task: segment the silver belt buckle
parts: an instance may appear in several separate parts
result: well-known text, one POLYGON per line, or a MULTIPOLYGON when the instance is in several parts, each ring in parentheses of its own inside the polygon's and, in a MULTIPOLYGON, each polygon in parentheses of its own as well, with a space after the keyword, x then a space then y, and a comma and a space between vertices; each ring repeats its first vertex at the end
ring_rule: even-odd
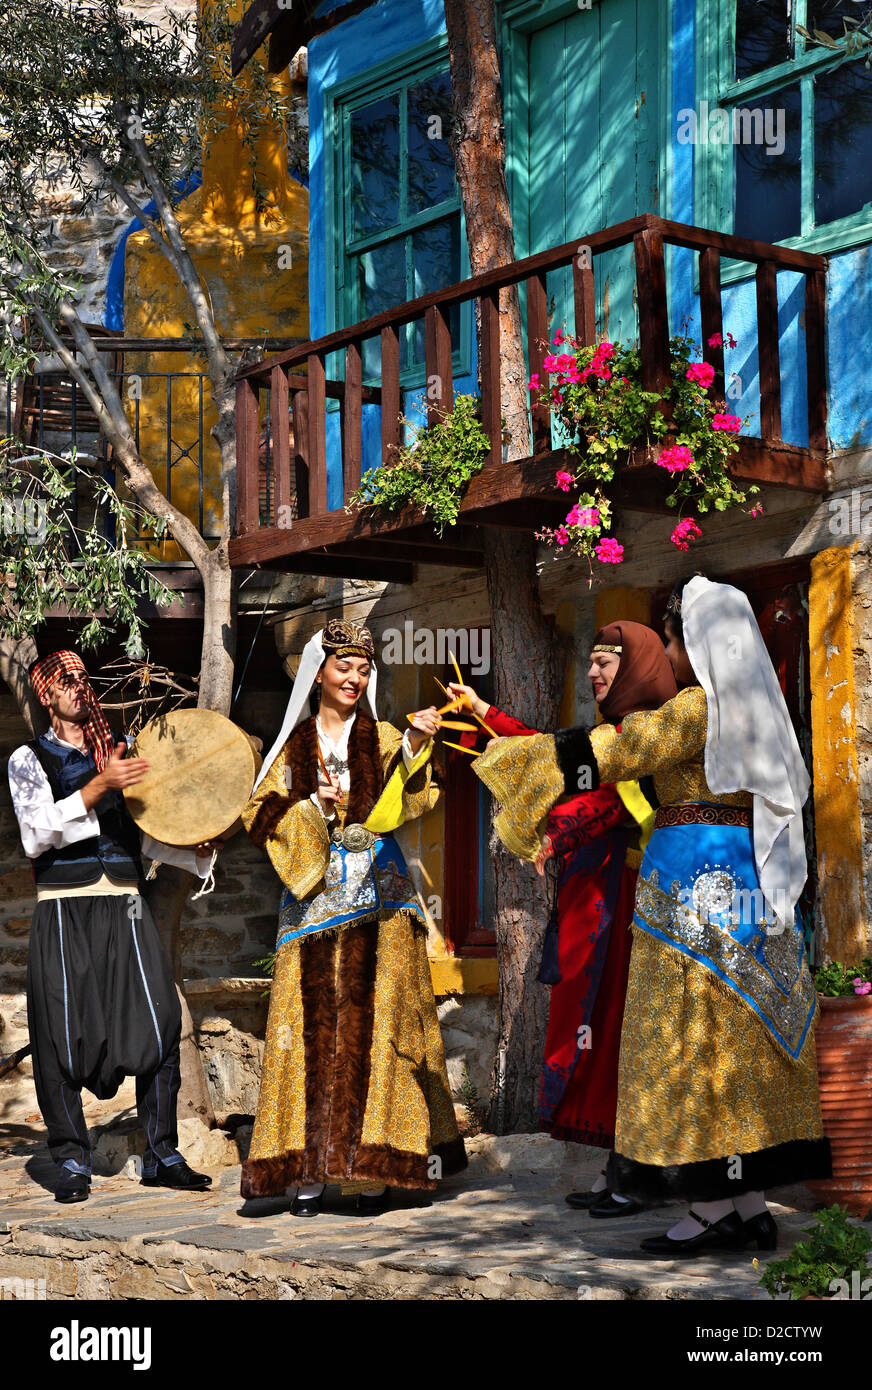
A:
POLYGON ((331 837, 334 844, 341 845, 349 852, 356 853, 371 849, 375 843, 376 838, 375 834, 360 823, 352 823, 342 830, 338 829, 334 830, 331 837))

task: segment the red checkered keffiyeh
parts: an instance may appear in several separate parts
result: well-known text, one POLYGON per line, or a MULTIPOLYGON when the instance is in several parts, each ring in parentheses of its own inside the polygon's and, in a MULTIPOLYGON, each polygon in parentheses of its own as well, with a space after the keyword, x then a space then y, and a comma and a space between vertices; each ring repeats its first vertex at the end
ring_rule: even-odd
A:
MULTIPOLYGON (((98 771, 102 772, 114 751, 115 743, 107 720, 89 682, 85 687, 90 713, 89 718, 83 727, 85 741, 94 758, 98 771)), ((38 661, 30 671, 30 681, 37 698, 41 698, 60 675, 67 674, 87 676, 87 671, 80 657, 74 651, 62 650, 48 655, 38 661)))

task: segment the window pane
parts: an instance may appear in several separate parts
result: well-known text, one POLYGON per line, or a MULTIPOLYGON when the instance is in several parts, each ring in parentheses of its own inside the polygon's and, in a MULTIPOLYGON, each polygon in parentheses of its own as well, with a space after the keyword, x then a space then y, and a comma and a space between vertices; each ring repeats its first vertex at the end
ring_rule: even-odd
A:
POLYGON ((786 61, 793 56, 791 29, 793 17, 793 0, 737 0, 735 45, 736 61, 736 78, 740 80, 773 65, 786 61))
POLYGON ((736 185, 735 234, 757 240, 776 242, 801 234, 801 128, 800 87, 796 85, 757 99, 750 110, 739 109, 740 119, 734 121, 736 185))
MULTIPOLYGON (((412 237, 413 279, 412 299, 434 290, 444 288, 460 280, 459 216, 455 215, 415 232, 412 237)), ((423 362, 425 353, 423 321, 412 325, 412 362, 423 362)), ((460 309, 454 306, 448 314, 453 348, 459 348, 460 309)))
POLYGON ((817 75, 814 82, 815 140, 815 168, 814 211, 816 224, 824 224, 854 213, 872 201, 872 72, 866 69, 864 59, 817 75))
POLYGON ((455 195, 455 168, 450 141, 451 119, 450 79, 448 73, 435 76, 408 91, 408 211, 412 216, 455 195))
POLYGON ((836 37, 841 37, 845 32, 844 20, 848 19, 847 29, 850 33, 854 26, 851 22, 861 20, 868 10, 868 0, 807 0, 807 14, 806 27, 810 30, 818 29, 836 37))
POLYGON ((396 225, 399 219, 399 96, 393 95, 355 111, 351 116, 351 169, 352 239, 396 225))
MULTIPOLYGON (((376 247, 358 256, 356 264, 358 319, 368 318, 400 305, 407 300, 405 276, 405 240, 401 238, 376 247)), ((378 337, 365 341, 363 355, 364 376, 370 377, 380 374, 380 343, 378 337)))

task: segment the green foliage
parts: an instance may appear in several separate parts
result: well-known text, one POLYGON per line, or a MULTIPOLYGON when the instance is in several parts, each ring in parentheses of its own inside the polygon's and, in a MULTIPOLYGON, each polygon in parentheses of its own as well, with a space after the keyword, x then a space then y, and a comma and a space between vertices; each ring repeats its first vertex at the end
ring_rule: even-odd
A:
POLYGON ((846 1208, 835 1205, 819 1213, 815 1225, 803 1230, 811 1239, 798 1242, 786 1258, 767 1263, 759 1283, 771 1296, 786 1295, 795 1300, 811 1295, 821 1298, 831 1297, 835 1290, 831 1286, 832 1281, 842 1279, 851 1287, 852 1272, 859 1271, 861 1282, 869 1275, 869 1254, 872 1249, 872 1238, 868 1231, 852 1222, 846 1208))
POLYGON ((127 547, 127 532, 132 528, 147 529, 160 539, 166 523, 121 500, 107 479, 78 465, 74 450, 69 462, 33 447, 22 457, 12 440, 0 440, 0 635, 17 642, 35 633, 52 607, 64 607, 71 617, 89 618, 76 639, 84 648, 95 648, 111 634, 124 633, 124 648, 130 658, 143 658, 142 621, 137 612, 138 599, 146 598, 163 607, 173 601, 173 594, 149 572, 147 552, 127 547), (71 523, 77 504, 76 475, 86 482, 94 508, 93 521, 85 528, 71 523), (104 509, 108 509, 121 540, 116 546, 99 530, 104 509))
MULTIPOLYGON (((418 507, 432 517, 438 534, 442 537, 445 527, 456 524, 460 505, 469 480, 480 471, 490 450, 490 441, 481 423, 479 398, 460 394, 455 401, 454 410, 433 426, 420 430, 411 442, 395 449, 396 460, 365 473, 358 490, 350 497, 347 509, 374 506, 390 513, 411 505, 418 507)), ((403 423, 413 428, 405 418, 403 423)))
POLYGON ((866 956, 857 967, 846 966, 840 962, 832 962, 815 972, 814 982, 817 992, 827 997, 841 997, 870 992, 857 990, 853 981, 857 979, 866 984, 872 984, 872 957, 866 956))

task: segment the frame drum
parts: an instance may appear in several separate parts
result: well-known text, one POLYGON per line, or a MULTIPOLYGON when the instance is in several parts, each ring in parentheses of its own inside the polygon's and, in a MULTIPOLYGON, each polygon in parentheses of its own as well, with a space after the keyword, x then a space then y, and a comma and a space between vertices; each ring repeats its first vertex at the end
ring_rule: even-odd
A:
POLYGON ((260 762, 254 743, 243 730, 215 710, 179 709, 172 714, 155 718, 139 733, 127 756, 145 758, 151 765, 143 780, 122 790, 128 810, 139 827, 157 841, 176 846, 191 847, 238 829, 240 813, 248 802, 260 762))

